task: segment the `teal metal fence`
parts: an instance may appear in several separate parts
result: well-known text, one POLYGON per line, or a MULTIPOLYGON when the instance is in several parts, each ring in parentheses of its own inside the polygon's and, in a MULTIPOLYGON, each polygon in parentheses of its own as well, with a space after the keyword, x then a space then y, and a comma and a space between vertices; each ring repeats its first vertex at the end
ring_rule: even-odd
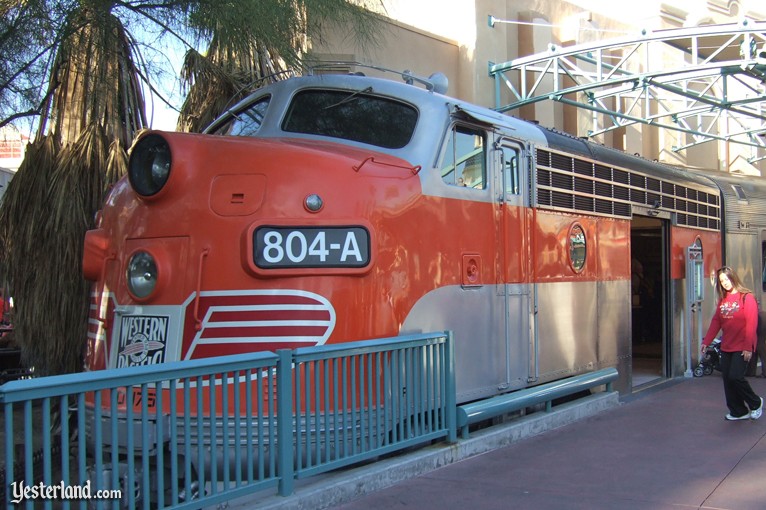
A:
POLYGON ((4 415, 0 483, 6 505, 22 503, 28 508, 145 508, 198 508, 223 503, 270 487, 285 497, 293 492, 294 479, 312 476, 424 442, 441 439, 457 441, 454 364, 451 333, 441 332, 266 353, 260 353, 15 381, 0 386, 0 404, 4 415))

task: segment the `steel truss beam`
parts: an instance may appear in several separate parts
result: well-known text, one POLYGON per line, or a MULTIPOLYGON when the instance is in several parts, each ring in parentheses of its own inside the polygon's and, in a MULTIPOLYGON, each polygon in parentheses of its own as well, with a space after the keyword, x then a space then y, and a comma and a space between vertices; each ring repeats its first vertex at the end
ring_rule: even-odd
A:
MULTIPOLYGON (((766 147, 766 24, 745 19, 742 23, 644 32, 637 37, 625 37, 567 47, 550 46, 549 51, 499 64, 490 64, 489 72, 496 82, 496 110, 506 112, 542 101, 552 100, 594 112, 592 126, 588 133, 590 137, 638 123, 679 131, 690 135, 687 143, 673 148, 676 152, 713 140, 723 140, 761 149, 766 147), (514 101, 503 105, 503 84, 514 101)), ((752 162, 762 159, 754 151, 752 162)))

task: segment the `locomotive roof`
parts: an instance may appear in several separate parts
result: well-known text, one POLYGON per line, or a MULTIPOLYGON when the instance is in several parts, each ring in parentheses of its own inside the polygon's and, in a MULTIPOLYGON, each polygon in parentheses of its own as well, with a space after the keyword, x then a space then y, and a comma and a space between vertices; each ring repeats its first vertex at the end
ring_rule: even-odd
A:
POLYGON ((641 172, 651 176, 681 182, 692 182, 710 187, 717 188, 716 184, 706 176, 687 169, 655 161, 651 161, 638 155, 632 155, 620 150, 584 140, 565 133, 559 132, 553 129, 541 127, 548 141, 549 147, 571 153, 580 155, 607 165, 625 168, 641 172))
MULTIPOLYGON (((287 134, 280 129, 280 119, 269 118, 269 114, 281 116, 287 109, 290 101, 299 90, 318 88, 345 90, 383 96, 407 103, 418 110, 419 119, 411 142, 400 149, 386 149, 387 152, 410 161, 428 161, 435 157, 436 146, 434 142, 434 136, 441 137, 451 121, 451 115, 455 114, 487 126, 502 126, 513 133, 517 139, 545 144, 545 138, 535 125, 459 99, 428 90, 420 86, 389 79, 358 75, 323 74, 290 78, 265 86, 238 103, 223 114, 206 129, 206 133, 213 132, 226 122, 230 116, 266 96, 271 96, 272 100, 258 136, 269 137, 283 137, 287 134)), ((288 135, 300 137, 305 135, 291 133, 288 135)), ((343 141, 355 145, 354 141, 343 141)))
MULTIPOLYGON (((501 129, 522 141, 581 156, 607 165, 631 169, 652 176, 683 182, 691 182, 713 188, 719 187, 704 175, 669 165, 650 160, 548 128, 486 108, 400 81, 357 74, 323 74, 288 78, 262 87, 224 113, 206 129, 206 133, 213 132, 226 122, 231 116, 266 96, 272 98, 261 129, 257 136, 270 137, 283 137, 287 134, 280 129, 280 121, 296 91, 314 88, 323 88, 345 90, 383 96, 403 101, 417 108, 419 115, 418 123, 410 143, 400 149, 385 149, 390 153, 412 162, 434 160, 436 148, 434 142, 434 135, 441 137, 451 121, 451 116, 456 115, 484 125, 501 129)), ((290 136, 300 137, 305 135, 290 133, 290 136)), ((346 141, 354 146, 359 142, 346 141)))

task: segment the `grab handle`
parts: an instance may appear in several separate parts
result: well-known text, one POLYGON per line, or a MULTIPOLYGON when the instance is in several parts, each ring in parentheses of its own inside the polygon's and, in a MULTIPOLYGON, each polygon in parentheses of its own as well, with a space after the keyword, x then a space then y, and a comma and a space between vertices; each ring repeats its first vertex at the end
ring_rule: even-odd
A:
POLYGON ((106 286, 105 280, 106 266, 108 262, 116 259, 116 253, 112 253, 108 256, 103 259, 98 282, 99 281, 103 283, 102 292, 99 294, 97 310, 96 314, 97 314, 96 320, 103 324, 106 324, 107 319, 101 316, 102 314, 102 308, 104 296, 104 290, 106 286))
POLYGON ((197 331, 201 330, 202 326, 201 325, 202 321, 199 317, 199 308, 201 288, 202 276, 204 264, 204 259, 209 255, 209 249, 205 248, 200 254, 198 268, 198 274, 195 298, 194 307, 194 312, 195 330, 197 331))

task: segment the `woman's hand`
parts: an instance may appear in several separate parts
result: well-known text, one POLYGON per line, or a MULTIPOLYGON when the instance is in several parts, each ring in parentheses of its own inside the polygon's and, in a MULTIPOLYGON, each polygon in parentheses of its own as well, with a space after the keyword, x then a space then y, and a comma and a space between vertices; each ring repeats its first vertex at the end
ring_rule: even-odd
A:
POLYGON ((752 352, 750 351, 744 350, 746 351, 742 351, 742 355, 745 361, 748 362, 749 362, 752 356, 752 352))

